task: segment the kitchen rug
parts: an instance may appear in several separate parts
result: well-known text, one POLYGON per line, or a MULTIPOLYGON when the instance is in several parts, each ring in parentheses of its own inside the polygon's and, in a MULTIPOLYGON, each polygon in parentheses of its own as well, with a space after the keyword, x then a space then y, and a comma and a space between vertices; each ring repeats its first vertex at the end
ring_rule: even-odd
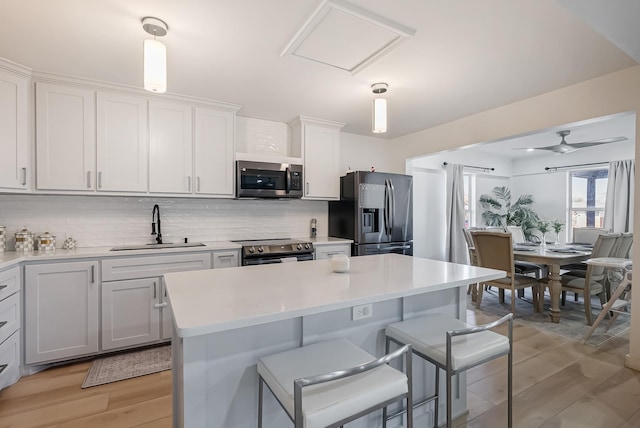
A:
MULTIPOLYGON (((525 298, 516 298, 516 315, 514 321, 537 329, 544 332, 551 333, 566 338, 581 342, 590 327, 587 325, 582 296, 580 296, 578 302, 574 301, 573 293, 568 293, 565 306, 561 306, 561 319, 559 323, 552 323, 549 316, 550 308, 550 298, 547 291, 545 295, 544 311, 540 313, 534 312, 531 296, 531 290, 527 288, 525 298)), ((621 314, 609 330, 605 331, 608 319, 602 320, 594 332, 586 342, 588 346, 596 347, 600 346, 609 340, 628 332, 630 325, 630 316, 621 314)), ((510 295, 508 290, 505 294, 505 304, 498 303, 498 290, 494 287, 490 290, 484 291, 480 310, 487 313, 502 316, 510 312, 510 295)), ((598 297, 594 296, 592 303, 592 317, 594 321, 600 312, 600 302, 598 297)), ((472 297, 468 294, 468 309, 475 308, 475 303, 470 302, 472 297)))
POLYGON ((86 376, 81 388, 86 388, 132 378, 167 370, 171 369, 171 346, 167 345, 143 350, 120 354, 94 360, 86 376))

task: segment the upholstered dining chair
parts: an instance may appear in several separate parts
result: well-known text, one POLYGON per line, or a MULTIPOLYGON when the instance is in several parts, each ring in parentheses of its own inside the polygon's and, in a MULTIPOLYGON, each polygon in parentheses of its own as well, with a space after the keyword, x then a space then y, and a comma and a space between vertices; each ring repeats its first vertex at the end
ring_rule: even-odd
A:
MULTIPOLYGON (((536 278, 516 273, 515 269, 513 251, 512 236, 510 233, 506 233, 483 231, 471 232, 475 246, 478 266, 506 271, 507 277, 499 279, 485 282, 484 284, 498 287, 500 290, 500 302, 504 304, 504 290, 511 290, 511 311, 515 317, 516 290, 523 289, 531 287, 534 301, 534 308, 538 308, 538 302, 540 286, 540 281, 536 278)), ((483 291, 482 287, 478 287, 478 295, 476 303, 476 307, 480 309, 483 291)))
MULTIPOLYGON (((605 288, 604 282, 605 278, 604 272, 605 268, 601 266, 587 265, 584 277, 577 277, 570 272, 566 273, 562 275, 562 304, 565 305, 566 292, 572 292, 583 295, 585 313, 588 325, 592 325, 591 300, 591 295, 598 295, 603 306, 606 301, 605 288)), ((590 258, 609 257, 620 235, 621 234, 599 234, 594 244, 591 256, 590 258)))
MULTIPOLYGON (((523 261, 514 261, 515 269, 516 273, 521 274, 527 275, 533 273, 535 277, 539 280, 544 267, 540 265, 534 263, 523 261)), ((507 232, 511 233, 512 237, 512 241, 515 245, 519 244, 523 244, 526 242, 524 234, 521 226, 507 226, 506 228, 507 232)), ((519 298, 524 296, 524 289, 518 291, 519 298)))
POLYGON ((587 227, 573 227, 573 237, 572 242, 578 244, 578 243, 587 244, 594 244, 600 234, 605 234, 609 233, 609 230, 603 228, 587 227))

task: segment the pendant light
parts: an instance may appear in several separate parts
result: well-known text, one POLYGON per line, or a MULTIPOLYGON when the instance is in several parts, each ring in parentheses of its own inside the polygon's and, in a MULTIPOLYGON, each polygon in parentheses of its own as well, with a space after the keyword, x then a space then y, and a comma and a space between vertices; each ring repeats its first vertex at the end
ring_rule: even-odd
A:
POLYGON ((373 101, 373 106, 372 129, 373 133, 385 133, 387 130, 387 100, 379 95, 386 93, 388 86, 386 83, 376 83, 371 86, 373 93, 378 95, 373 101))
POLYGON ((152 17, 146 17, 142 19, 143 29, 155 38, 144 40, 144 89, 157 93, 162 93, 166 92, 167 83, 166 80, 166 46, 162 43, 156 40, 156 37, 161 37, 167 34, 168 27, 166 23, 159 19, 152 17))

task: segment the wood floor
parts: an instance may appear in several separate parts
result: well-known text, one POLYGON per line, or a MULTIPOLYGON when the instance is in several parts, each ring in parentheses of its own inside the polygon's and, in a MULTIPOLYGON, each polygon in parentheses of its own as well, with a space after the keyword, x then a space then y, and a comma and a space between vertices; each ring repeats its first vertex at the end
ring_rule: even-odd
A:
MULTIPOLYGON (((518 428, 551 427, 640 428, 640 373, 624 368, 624 358, 628 350, 628 336, 613 339, 597 349, 551 335, 514 323, 514 426, 518 428)), ((22 379, 16 384, 0 392, 0 428, 58 427, 125 428, 131 427, 160 428, 171 428, 171 372, 167 371, 138 378, 85 389, 80 388, 90 363, 78 363, 72 365, 51 369, 22 379)), ((468 395, 469 415, 456 421, 456 427, 491 428, 506 427, 506 358, 501 358, 468 371, 468 395)), ((469 311, 468 316, 471 321, 482 324, 496 318, 478 311, 469 311)))

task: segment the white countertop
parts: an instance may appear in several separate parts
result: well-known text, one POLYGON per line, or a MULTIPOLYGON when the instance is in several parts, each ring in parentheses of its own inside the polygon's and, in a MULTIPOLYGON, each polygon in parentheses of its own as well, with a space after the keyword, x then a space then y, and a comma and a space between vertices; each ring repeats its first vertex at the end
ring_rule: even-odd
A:
MULTIPOLYGON (((42 251, 18 252, 12 251, 4 252, 0 252, 0 269, 8 268, 23 262, 46 261, 52 261, 70 259, 117 257, 128 257, 132 256, 173 254, 177 253, 209 251, 241 249, 241 245, 231 241, 212 241, 210 242, 203 242, 204 246, 198 247, 171 248, 139 250, 109 251, 115 246, 101 247, 82 247, 71 250, 59 248, 52 251, 42 251)), ((326 237, 320 237, 316 238, 290 238, 292 239, 307 240, 317 246, 344 243, 346 244, 354 241, 340 238, 326 237)))
POLYGON ((344 308, 352 306, 463 286, 471 283, 504 277, 504 272, 490 269, 394 254, 354 257, 349 260, 351 265, 349 273, 334 273, 331 269, 330 260, 322 260, 220 269, 170 273, 164 276, 179 337, 191 337, 344 308))

